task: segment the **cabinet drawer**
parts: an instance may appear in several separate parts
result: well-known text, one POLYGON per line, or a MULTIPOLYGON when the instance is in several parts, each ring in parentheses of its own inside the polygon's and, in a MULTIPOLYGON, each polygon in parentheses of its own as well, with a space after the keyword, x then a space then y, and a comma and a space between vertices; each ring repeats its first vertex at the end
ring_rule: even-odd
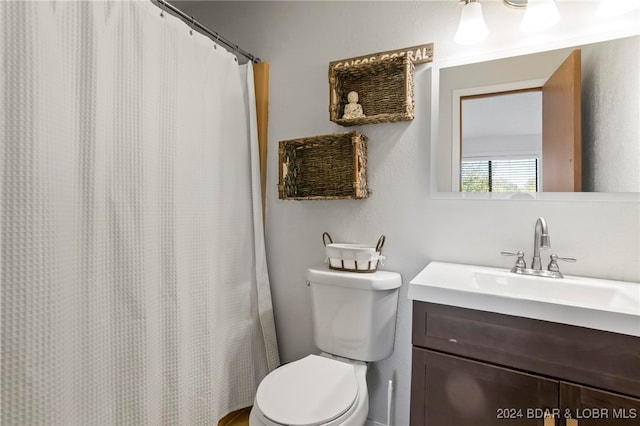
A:
POLYGON ((423 302, 413 302, 413 345, 437 350, 572 381, 637 397, 640 396, 640 338, 597 330, 525 318, 423 302))

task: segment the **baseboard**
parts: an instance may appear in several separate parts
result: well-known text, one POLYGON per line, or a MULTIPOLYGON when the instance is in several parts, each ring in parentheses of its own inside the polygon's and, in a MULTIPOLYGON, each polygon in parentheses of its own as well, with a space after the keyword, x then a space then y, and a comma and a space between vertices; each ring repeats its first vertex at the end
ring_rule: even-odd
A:
POLYGON ((388 426, 382 423, 379 423, 370 419, 367 419, 365 423, 365 426, 388 426))

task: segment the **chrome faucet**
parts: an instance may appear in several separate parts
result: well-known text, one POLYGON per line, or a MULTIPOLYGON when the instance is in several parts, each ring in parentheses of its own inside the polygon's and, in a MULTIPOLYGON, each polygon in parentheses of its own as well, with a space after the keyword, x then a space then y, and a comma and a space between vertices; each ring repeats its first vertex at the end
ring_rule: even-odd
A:
POLYGON ((540 248, 550 248, 550 238, 548 234, 548 229, 546 221, 543 217, 539 217, 536 222, 535 226, 534 235, 534 251, 531 268, 535 270, 542 270, 542 266, 540 258, 540 248))
POLYGON ((555 254, 551 254, 550 258, 550 262, 546 270, 543 270, 540 255, 540 248, 550 248, 550 240, 547 223, 543 217, 539 217, 536 222, 534 232, 534 251, 531 268, 527 268, 524 258, 524 254, 522 251, 514 252, 505 251, 501 252, 502 255, 511 256, 517 256, 516 264, 510 272, 526 275, 530 275, 554 278, 563 278, 563 274, 560 271, 557 262, 559 260, 570 262, 576 262, 576 258, 564 257, 560 257, 555 254))

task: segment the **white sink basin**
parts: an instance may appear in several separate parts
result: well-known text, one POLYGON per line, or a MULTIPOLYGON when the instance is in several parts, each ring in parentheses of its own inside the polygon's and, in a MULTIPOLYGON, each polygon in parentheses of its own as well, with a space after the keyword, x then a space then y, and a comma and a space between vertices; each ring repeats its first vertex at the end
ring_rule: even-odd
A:
POLYGON ((512 273, 506 269, 438 262, 432 262, 410 281, 408 293, 410 299, 537 319, 568 324, 626 334, 640 337, 640 283, 570 276, 560 279, 520 275, 512 273))

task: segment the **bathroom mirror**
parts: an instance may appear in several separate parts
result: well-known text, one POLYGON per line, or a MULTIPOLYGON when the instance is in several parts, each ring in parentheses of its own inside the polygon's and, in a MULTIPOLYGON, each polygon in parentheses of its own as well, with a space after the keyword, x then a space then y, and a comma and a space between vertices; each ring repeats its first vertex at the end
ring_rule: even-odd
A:
MULTIPOLYGON (((434 67, 434 90, 438 98, 433 100, 433 123, 437 123, 432 133, 432 176, 435 180, 434 188, 437 193, 460 192, 461 164, 485 167, 488 161, 494 162, 494 171, 504 159, 516 164, 529 159, 527 166, 539 175, 538 190, 544 191, 544 182, 552 179, 545 175, 545 169, 552 169, 550 160, 543 160, 543 153, 536 154, 531 147, 542 144, 542 135, 537 133, 527 119, 539 120, 541 100, 536 94, 554 72, 574 51, 579 50, 579 62, 581 77, 581 120, 577 129, 581 151, 582 169, 578 189, 584 192, 625 193, 640 193, 640 132, 638 124, 640 113, 640 86, 638 77, 640 70, 640 35, 498 59, 453 66, 434 67), (489 94, 506 94, 522 93, 521 97, 538 104, 526 104, 511 99, 502 112, 489 94), (474 140, 464 140, 463 136, 472 124, 474 140), (529 140, 527 147, 520 149, 514 148, 517 140, 529 140), (531 158, 536 158, 539 164, 531 166, 531 158)), ((507 191, 526 194, 536 191, 529 186, 524 185, 507 191)), ((571 191, 566 189, 551 189, 551 191, 571 191)))

